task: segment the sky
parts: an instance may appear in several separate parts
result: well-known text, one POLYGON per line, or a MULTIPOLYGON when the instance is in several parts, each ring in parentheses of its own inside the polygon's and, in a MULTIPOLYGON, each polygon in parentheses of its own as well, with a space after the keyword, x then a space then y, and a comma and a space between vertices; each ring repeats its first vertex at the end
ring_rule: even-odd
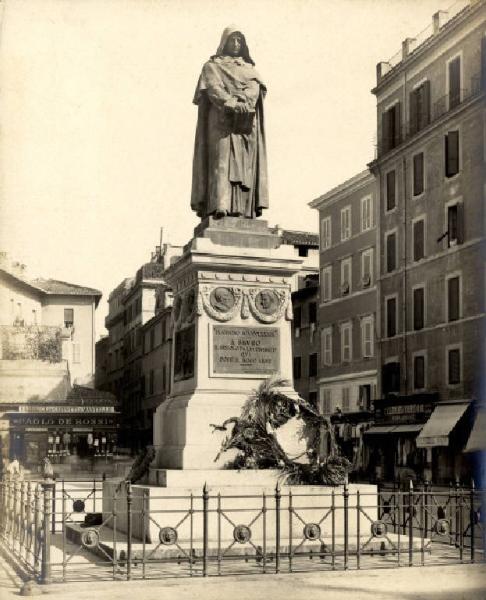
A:
POLYGON ((186 244, 199 220, 190 209, 192 159, 197 109, 191 102, 201 66, 216 51, 223 28, 234 23, 245 34, 251 54, 268 89, 265 106, 270 206, 263 216, 272 225, 317 232, 317 214, 307 203, 362 170, 374 156, 376 101, 370 91, 376 83, 376 64, 399 52, 402 40, 424 30, 437 10, 447 8, 454 0, 71 0, 2 0, 0 40, 0 249, 29 267, 29 275, 58 279, 99 289, 104 294, 97 311, 97 336, 103 334, 109 292, 150 258, 163 226, 163 241, 177 245, 186 244))

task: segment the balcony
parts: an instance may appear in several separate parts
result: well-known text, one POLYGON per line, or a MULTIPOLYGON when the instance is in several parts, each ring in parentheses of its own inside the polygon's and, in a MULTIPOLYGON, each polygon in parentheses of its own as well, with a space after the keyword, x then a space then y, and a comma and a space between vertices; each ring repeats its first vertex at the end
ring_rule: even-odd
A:
POLYGON ((459 90, 456 95, 447 94, 441 97, 431 105, 430 114, 427 119, 417 120, 413 122, 409 121, 397 127, 391 136, 383 136, 377 145, 377 156, 380 158, 389 152, 397 148, 417 135, 432 124, 459 107, 474 98, 481 95, 484 91, 485 86, 481 84, 481 77, 478 75, 471 78, 469 83, 469 87, 459 90))
POLYGON ((60 327, 56 327, 18 324, 13 326, 0 326, 0 360, 36 360, 47 361, 53 363, 60 363, 62 360, 62 331, 60 327))

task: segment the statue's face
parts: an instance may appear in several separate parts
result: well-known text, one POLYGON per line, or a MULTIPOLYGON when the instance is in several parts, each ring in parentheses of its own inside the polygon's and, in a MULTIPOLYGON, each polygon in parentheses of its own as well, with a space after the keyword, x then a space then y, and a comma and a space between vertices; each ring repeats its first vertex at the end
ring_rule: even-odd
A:
POLYGON ((242 35, 238 31, 229 36, 225 46, 225 53, 231 56, 240 56, 243 43, 242 35))

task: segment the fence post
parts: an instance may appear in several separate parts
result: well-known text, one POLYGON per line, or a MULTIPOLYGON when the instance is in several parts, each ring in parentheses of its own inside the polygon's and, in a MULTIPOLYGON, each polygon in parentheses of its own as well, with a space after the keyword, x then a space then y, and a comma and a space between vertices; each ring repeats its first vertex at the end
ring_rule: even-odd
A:
POLYGON ((202 497, 203 501, 203 576, 206 577, 207 575, 207 567, 208 545, 208 506, 209 494, 208 490, 207 483, 205 483, 203 489, 203 493, 202 497))
POLYGON ((19 556, 22 557, 23 552, 24 548, 25 536, 25 483, 21 478, 20 483, 20 505, 19 528, 18 532, 19 546, 19 556))
POLYGON ((344 512, 344 570, 348 570, 349 547, 348 543, 349 531, 349 516, 348 512, 349 508, 349 499, 348 478, 348 474, 346 473, 345 477, 343 494, 344 512))
POLYGON ((42 528, 43 532, 42 539, 42 551, 41 574, 40 584, 49 584, 51 581, 50 546, 51 538, 51 519, 52 497, 51 497, 54 484, 52 480, 47 479, 42 483, 44 511, 43 518, 43 524, 42 528))
POLYGON ((413 566, 413 508, 414 510, 413 501, 413 482, 410 478, 409 485, 409 511, 408 509, 409 517, 408 525, 409 559, 409 566, 413 566))
POLYGON ((126 491, 127 493, 126 501, 127 507, 127 580, 131 580, 131 563, 132 541, 132 512, 131 514, 132 506, 132 493, 131 482, 127 481, 126 491))
POLYGON ((26 506, 27 510, 26 519, 26 533, 25 556, 26 562, 29 562, 29 554, 32 548, 32 490, 31 483, 29 480, 27 483, 26 506))
POLYGON ((276 542, 275 565, 275 569, 276 573, 280 573, 280 534, 281 536, 280 527, 280 515, 281 495, 280 486, 278 481, 275 488, 275 494, 276 528, 276 542))
POLYGON ((470 552, 470 556, 471 562, 475 563, 475 541, 474 537, 475 531, 475 522, 474 499, 474 491, 475 493, 474 479, 471 480, 470 497, 470 531, 471 539, 470 552))
POLYGON ((34 557, 33 564, 34 574, 38 573, 39 550, 40 536, 39 538, 40 530, 40 487, 37 483, 34 490, 34 557))
POLYGON ((56 482, 54 481, 52 485, 52 533, 55 534, 56 532, 56 482))

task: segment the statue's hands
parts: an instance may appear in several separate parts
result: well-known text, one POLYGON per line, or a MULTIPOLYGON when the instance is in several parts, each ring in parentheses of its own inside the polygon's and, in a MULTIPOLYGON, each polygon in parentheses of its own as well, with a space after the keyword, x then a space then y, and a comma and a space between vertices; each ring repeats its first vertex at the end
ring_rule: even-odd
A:
POLYGON ((249 112, 248 111, 248 110, 245 103, 239 102, 235 105, 234 110, 234 112, 240 114, 249 112))

